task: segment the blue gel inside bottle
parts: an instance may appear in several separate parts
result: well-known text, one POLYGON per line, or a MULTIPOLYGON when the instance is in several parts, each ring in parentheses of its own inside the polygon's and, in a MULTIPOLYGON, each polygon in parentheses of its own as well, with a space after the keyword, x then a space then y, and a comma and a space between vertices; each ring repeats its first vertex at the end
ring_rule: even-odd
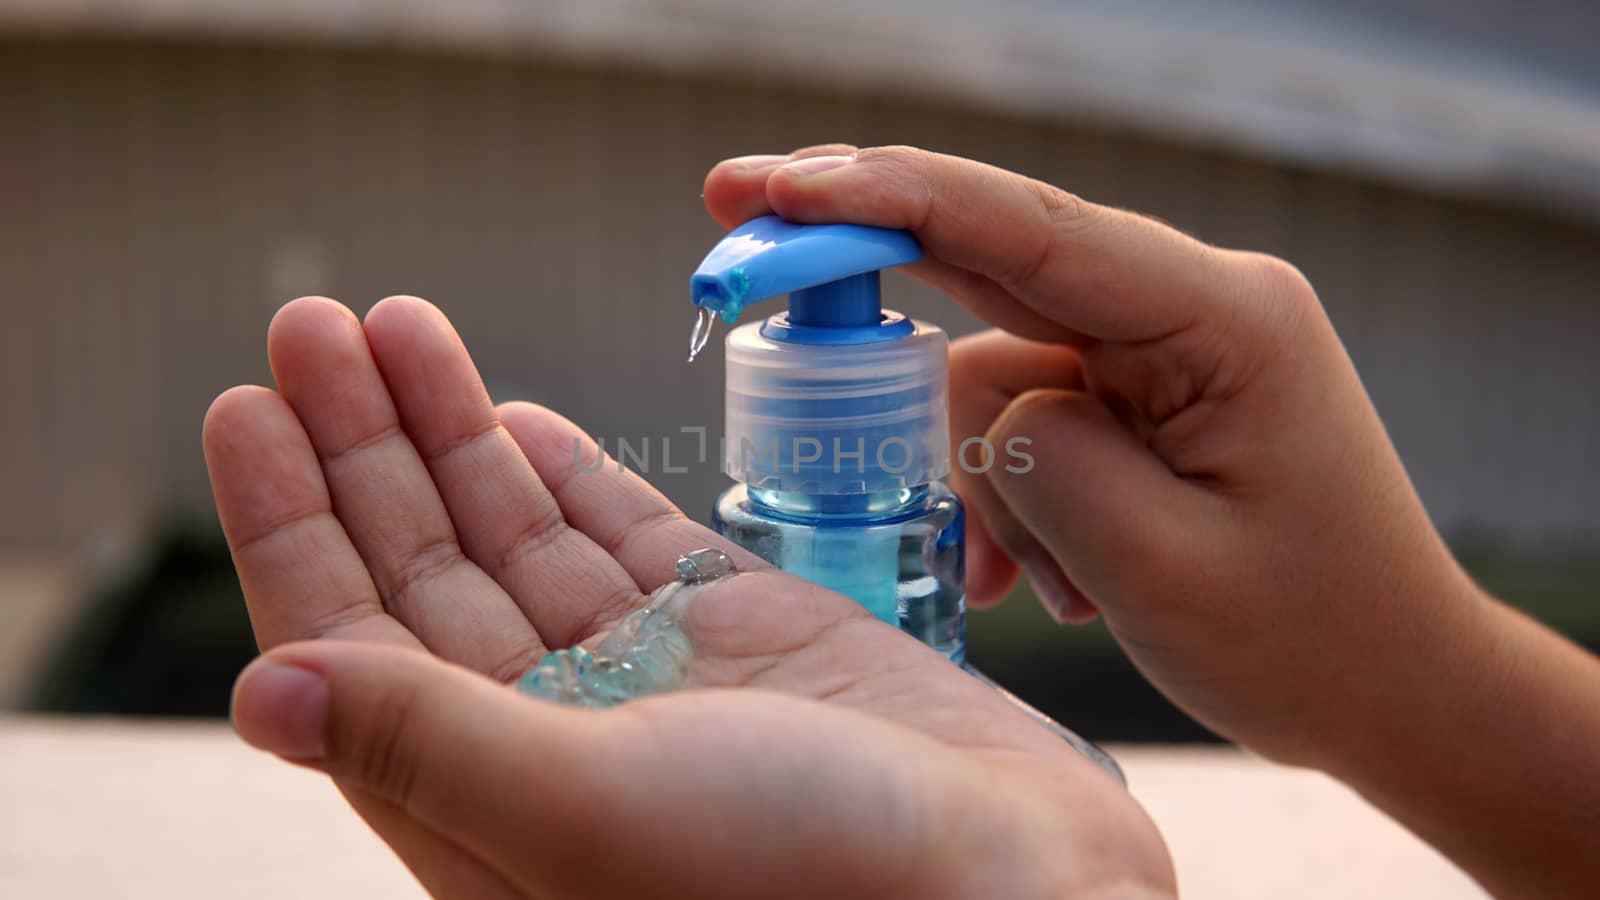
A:
POLYGON ((897 626, 959 663, 965 657, 964 557, 964 512, 958 497, 940 481, 909 489, 828 498, 734 485, 718 498, 713 513, 712 526, 720 533, 784 570, 855 599, 881 620, 897 626))

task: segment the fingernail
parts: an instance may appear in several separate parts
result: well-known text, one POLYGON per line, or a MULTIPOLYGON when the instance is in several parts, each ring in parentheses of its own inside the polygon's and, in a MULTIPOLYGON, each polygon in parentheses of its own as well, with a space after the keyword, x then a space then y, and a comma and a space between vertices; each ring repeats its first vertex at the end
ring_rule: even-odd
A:
POLYGON ((1034 592, 1046 610, 1058 624, 1082 621, 1087 607, 1091 619, 1093 608, 1079 590, 1072 584, 1054 561, 1047 556, 1028 559, 1023 566, 1025 575, 1034 592))
POLYGON ((812 175, 841 167, 851 162, 852 157, 843 155, 830 155, 813 157, 792 161, 782 167, 785 172, 797 175, 812 175))
POLYGON ((781 154, 755 154, 726 159, 725 164, 748 170, 758 170, 777 166, 788 160, 790 156, 781 154))
POLYGON ((308 670, 263 659, 253 663, 242 673, 236 686, 233 707, 234 725, 245 741, 258 748, 291 759, 320 759, 325 755, 324 730, 329 700, 328 686, 322 676, 308 670))

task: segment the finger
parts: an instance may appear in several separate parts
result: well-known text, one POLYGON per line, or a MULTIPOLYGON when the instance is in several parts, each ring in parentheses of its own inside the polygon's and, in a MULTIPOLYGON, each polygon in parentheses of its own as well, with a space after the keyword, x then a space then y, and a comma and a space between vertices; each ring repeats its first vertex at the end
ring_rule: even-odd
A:
POLYGON ((787 163, 766 177, 767 203, 778 214, 794 222, 851 222, 913 231, 929 255, 991 279, 1005 290, 980 296, 972 310, 998 324, 1007 304, 1020 304, 1075 331, 1102 340, 1142 342, 1174 334, 1205 318, 1222 314, 1239 292, 1239 279, 1226 263, 1228 254, 1142 216, 1089 203, 1049 185, 976 162, 906 147, 887 147, 787 163))
POLYGON ((846 143, 833 142, 810 145, 796 150, 789 154, 789 160, 804 159, 819 156, 826 156, 855 153, 858 149, 855 145, 846 143))
POLYGON ((269 327, 269 357, 282 394, 302 424, 319 458, 337 516, 370 570, 386 608, 434 652, 505 680, 519 676, 543 650, 533 626, 505 591, 463 554, 452 523, 423 461, 401 427, 391 397, 373 361, 359 322, 345 307, 325 298, 307 298, 285 305, 269 327))
MULTIPOLYGON (((995 329, 953 341, 950 356, 950 415, 960 464, 952 469, 952 482, 976 514, 979 538, 978 553, 968 553, 976 568, 969 564, 969 602, 978 607, 1002 600, 1015 577, 1016 565, 1002 565, 994 576, 987 572, 984 539, 991 539, 1008 561, 1022 566, 1037 597, 1058 621, 1086 622, 1095 612, 1046 548, 1014 515, 989 481, 988 471, 1023 464, 1013 451, 1034 445, 1030 436, 1019 436, 1027 443, 1012 444, 986 442, 991 425, 1018 396, 1039 387, 1082 389, 1084 381, 1081 360, 1071 348, 1027 341, 995 329), (962 443, 973 436, 984 436, 986 443, 977 446, 977 457, 962 443), (983 468, 983 473, 968 472, 968 468, 983 468)), ((1052 447, 1053 452, 1071 453, 1071 447, 1052 447)))
POLYGON ((390 847, 432 897, 442 900, 520 900, 525 896, 491 868, 463 848, 423 825, 398 807, 351 783, 340 783, 340 789, 352 807, 390 847))
MULTIPOLYGON (((907 273, 961 300, 972 307, 985 309, 992 324, 1018 335, 1041 341, 1082 342, 1082 336, 1058 322, 1013 299, 1007 291, 987 276, 930 257, 904 268, 907 273)), ((731 229, 753 218, 774 212, 766 197, 766 181, 780 166, 793 160, 854 153, 855 147, 844 144, 826 144, 805 148, 787 156, 767 154, 734 158, 718 163, 707 176, 703 195, 709 211, 723 227, 731 229)))
POLYGON ((987 436, 999 446, 1014 438, 1026 438, 1043 451, 1031 453, 1031 468, 998 466, 988 471, 987 478, 1016 521, 1041 543, 1082 592, 1112 616, 1121 610, 1107 604, 1117 597, 1159 597, 1184 578, 1174 573, 1204 569, 1206 536, 1193 533, 1192 522, 1216 519, 1221 499, 1187 480, 1175 478, 1165 464, 1094 395, 1079 390, 1031 390, 1012 401, 991 425, 987 436))
POLYGON ((586 534, 569 526, 558 503, 500 421, 468 352, 444 315, 430 303, 413 297, 393 297, 378 304, 367 316, 365 330, 374 358, 393 399, 404 430, 418 450, 452 520, 465 554, 511 594, 548 646, 568 646, 592 635, 596 620, 612 618, 642 604, 644 597, 626 571, 586 534))
POLYGON ((966 597, 968 605, 977 609, 998 604, 1011 592, 1019 572, 1014 553, 1023 547, 1015 536, 1027 537, 981 472, 1005 461, 1001 449, 989 444, 986 435, 990 425, 1014 395, 996 366, 1011 367, 1004 353, 992 349, 999 331, 986 331, 951 341, 949 356, 949 414, 956 465, 952 466, 950 480, 967 508, 966 597))
POLYGON ((279 395, 265 387, 243 386, 226 391, 213 402, 203 424, 203 446, 219 516, 231 551, 258 644, 265 649, 290 641, 324 636, 418 646, 415 637, 385 611, 367 569, 335 515, 313 447, 293 413, 279 395))
POLYGON ((703 195, 708 211, 721 226, 730 230, 751 219, 773 213, 765 198, 765 183, 767 176, 779 166, 794 159, 853 153, 856 148, 852 145, 835 143, 816 145, 798 150, 790 154, 763 154, 737 157, 719 162, 708 173, 703 186, 703 195))
POLYGON ((982 309, 988 323, 1006 332, 1033 341, 1083 346, 1092 343, 1092 339, 1015 300, 1011 293, 989 277, 954 265, 938 258, 926 257, 920 261, 903 268, 907 273, 956 299, 971 309, 982 309))
POLYGON ((722 227, 729 230, 748 220, 771 213, 765 198, 765 179, 772 171, 790 159, 789 155, 759 154, 732 158, 719 162, 708 172, 702 187, 704 202, 713 219, 722 227))
POLYGON ((233 718, 239 734, 254 746, 325 771, 386 801, 435 833, 444 834, 530 896, 591 895, 602 878, 607 896, 654 896, 663 884, 685 886, 679 893, 716 883, 727 896, 752 896, 777 878, 787 884, 818 865, 842 877, 867 879, 912 863, 948 833, 922 830, 904 800, 917 779, 960 770, 958 757, 925 735, 849 710, 751 690, 684 692, 601 712, 541 703, 423 653, 345 642, 310 642, 281 647, 246 668, 234 692, 233 718), (818 748, 847 747, 866 738, 878 749, 863 766, 860 752, 818 760, 818 748), (795 716, 804 713, 808 740, 795 747, 795 716), (859 811, 840 817, 839 798, 847 798, 859 811))
MULTIPOLYGON (((314 450, 288 406, 275 392, 259 387, 239 387, 226 392, 211 405, 202 433, 218 509, 233 555, 259 644, 265 649, 296 640, 325 637, 387 643, 417 649, 421 642, 385 611, 364 565, 333 513, 314 450)), ((471 857, 371 795, 346 790, 350 803, 394 849, 433 896, 507 898, 515 896, 504 882, 471 857)))
MULTIPOLYGON (((234 692, 233 719, 239 734, 254 746, 332 774, 342 785, 369 794, 432 833, 450 835, 451 841, 523 890, 547 897, 546 885, 529 885, 527 873, 571 870, 584 853, 596 858, 606 850, 592 842, 601 829, 591 809, 606 780, 617 777, 612 761, 616 718, 533 701, 478 675, 425 654, 345 642, 289 644, 255 661, 241 674, 234 692)), ((414 842, 414 829, 394 835, 414 842)))
MULTIPOLYGON (((965 500, 966 507, 965 582, 965 602, 969 608, 984 609, 999 605, 1015 587, 1019 572, 1017 564, 990 533, 984 521, 982 510, 970 500, 965 500)), ((957 491, 965 498, 964 488, 956 487, 957 491)))
POLYGON ((595 441, 573 423, 549 409, 528 403, 510 403, 500 406, 501 419, 559 503, 568 522, 598 543, 625 568, 642 590, 648 591, 674 578, 675 560, 685 552, 712 546, 729 554, 741 571, 770 568, 770 564, 688 518, 642 478, 605 456, 595 441))

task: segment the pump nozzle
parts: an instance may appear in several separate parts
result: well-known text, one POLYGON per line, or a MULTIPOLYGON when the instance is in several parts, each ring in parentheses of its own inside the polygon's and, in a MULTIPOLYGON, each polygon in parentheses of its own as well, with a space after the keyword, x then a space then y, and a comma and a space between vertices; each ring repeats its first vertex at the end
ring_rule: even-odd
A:
POLYGON ((691 278, 691 300, 701 311, 691 337, 691 361, 709 336, 712 312, 732 324, 746 305, 784 294, 790 295, 789 311, 769 321, 770 336, 799 343, 867 343, 903 336, 910 328, 905 319, 889 320, 882 312, 878 271, 920 260, 923 252, 913 236, 903 231, 848 224, 806 225, 791 223, 773 215, 753 219, 732 231, 710 251, 691 278))

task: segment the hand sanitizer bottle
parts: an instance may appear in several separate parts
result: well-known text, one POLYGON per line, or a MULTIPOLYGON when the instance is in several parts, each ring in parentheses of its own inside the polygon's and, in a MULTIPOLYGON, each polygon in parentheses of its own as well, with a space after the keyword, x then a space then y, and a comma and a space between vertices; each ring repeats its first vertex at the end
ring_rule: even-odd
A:
POLYGON ((940 328, 880 307, 879 270, 920 260, 921 247, 907 232, 845 224, 797 225, 769 215, 743 224, 713 248, 691 279, 691 298, 699 309, 691 342, 691 359, 706 343, 715 314, 732 324, 745 305, 787 293, 788 310, 734 329, 727 337, 724 470, 738 482, 716 500, 712 523, 717 532, 789 572, 851 597, 878 617, 905 630, 959 663, 964 660, 964 514, 959 498, 940 481, 950 466, 947 402, 947 336, 940 328))

